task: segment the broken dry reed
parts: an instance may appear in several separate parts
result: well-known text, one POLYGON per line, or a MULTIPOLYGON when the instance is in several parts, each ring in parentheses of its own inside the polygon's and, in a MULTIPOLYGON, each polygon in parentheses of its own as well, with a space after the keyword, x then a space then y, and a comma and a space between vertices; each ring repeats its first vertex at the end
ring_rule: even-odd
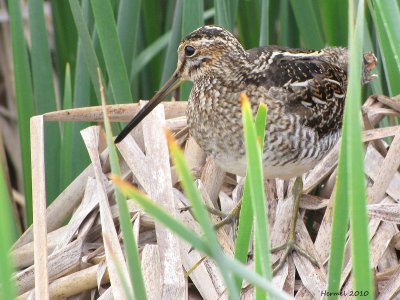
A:
POLYGON ((108 243, 104 243, 107 264, 109 271, 111 283, 113 287, 113 293, 117 299, 124 299, 126 296, 119 277, 117 269, 117 264, 121 269, 121 273, 124 277, 125 281, 128 277, 128 273, 123 254, 117 233, 113 223, 112 215, 111 215, 105 184, 105 179, 101 167, 98 150, 99 144, 99 135, 100 127, 90 127, 82 131, 82 136, 88 150, 92 163, 94 169, 97 186, 100 192, 99 197, 100 216, 102 227, 102 231, 103 239, 107 239, 108 243))
POLYGON ((43 116, 36 116, 31 119, 31 151, 32 173, 32 188, 33 210, 33 233, 35 237, 34 242, 34 249, 35 288, 35 295, 36 299, 48 299, 49 295, 48 286, 49 282, 47 266, 47 256, 48 258, 47 247, 42 246, 47 244, 46 192, 45 173, 44 150, 44 125, 43 116))

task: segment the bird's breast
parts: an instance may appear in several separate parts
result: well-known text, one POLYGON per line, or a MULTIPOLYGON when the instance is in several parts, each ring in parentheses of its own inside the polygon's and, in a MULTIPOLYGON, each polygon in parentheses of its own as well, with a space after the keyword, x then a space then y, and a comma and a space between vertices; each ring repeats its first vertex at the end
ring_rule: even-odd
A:
POLYGON ((238 159, 245 154, 243 139, 240 100, 240 93, 236 92, 230 92, 227 88, 221 87, 217 88, 205 87, 198 87, 194 86, 190 95, 188 103, 187 114, 188 125, 190 134, 196 141, 203 150, 217 160, 221 157, 232 157, 232 159, 238 159))
MULTIPOLYGON (((194 85, 188 101, 187 118, 190 135, 194 138, 200 147, 209 155, 226 171, 239 175, 245 175, 246 169, 246 161, 240 100, 240 92, 231 92, 227 89, 198 86, 194 85)), ((263 152, 263 161, 266 178, 288 178, 300 175, 313 167, 333 146, 339 138, 340 132, 336 131, 321 138, 317 131, 304 125, 299 115, 287 112, 283 102, 269 99, 261 90, 254 91, 246 90, 252 104, 253 112, 257 111, 259 102, 266 102, 268 109, 264 151, 263 152)))

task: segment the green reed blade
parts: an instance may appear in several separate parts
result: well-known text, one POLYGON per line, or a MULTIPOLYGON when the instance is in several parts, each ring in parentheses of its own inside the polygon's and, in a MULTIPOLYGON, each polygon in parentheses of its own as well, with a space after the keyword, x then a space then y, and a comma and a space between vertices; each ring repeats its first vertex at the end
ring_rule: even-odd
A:
POLYGON ((20 1, 9 0, 8 4, 10 19, 10 26, 12 45, 14 72, 15 89, 16 95, 19 133, 20 137, 21 153, 23 171, 26 221, 28 226, 32 223, 32 202, 31 179, 30 135, 30 117, 34 115, 33 96, 30 65, 28 57, 27 47, 24 34, 23 24, 20 6, 20 1))
POLYGON ((178 46, 181 39, 181 30, 182 18, 183 4, 182 0, 177 0, 175 5, 174 16, 171 31, 171 37, 167 49, 165 57, 160 85, 164 84, 172 74, 176 68, 177 60, 177 56, 176 51, 178 46))
MULTIPOLYGON (((131 218, 126 198, 119 189, 115 189, 115 198, 117 203, 119 214, 119 220, 124 241, 125 255, 127 259, 130 281, 136 299, 147 299, 146 292, 141 267, 140 259, 135 236, 131 222, 131 218)), ((110 122, 108 116, 107 116, 105 99, 102 97, 102 106, 105 130, 106 132, 107 146, 109 153, 111 169, 112 173, 118 176, 121 176, 121 172, 118 155, 115 145, 110 122)), ((126 294, 131 294, 131 291, 125 291, 126 294)), ((125 290, 127 285, 123 286, 125 290)))
POLYGON ((142 0, 120 0, 119 6, 117 24, 118 35, 121 43, 121 48, 123 55, 128 75, 131 71, 131 65, 136 53, 138 45, 138 36, 140 17, 140 13, 142 0))
MULTIPOLYGON (((84 51, 85 51, 81 41, 78 41, 77 46, 77 52, 76 65, 74 77, 73 94, 73 108, 86 107, 91 105, 91 98, 95 98, 95 96, 91 96, 91 84, 89 72, 85 62, 84 51)), ((83 129, 87 126, 87 122, 74 122, 72 126, 73 130, 72 144, 74 145, 72 149, 72 155, 73 159, 71 169, 71 178, 74 178, 78 176, 90 162, 88 155, 81 155, 81 153, 87 152, 83 141, 80 132, 83 129)), ((83 19, 90 21, 90 7, 89 0, 82 0, 82 11, 83 19)))
POLYGON ((270 43, 270 33, 269 35, 271 23, 269 15, 270 11, 270 0, 262 0, 261 9, 260 27, 260 31, 259 46, 263 46, 271 44, 270 43))
POLYGON ((346 127, 347 143, 346 147, 347 157, 348 188, 348 196, 350 207, 350 228, 351 244, 353 267, 353 286, 355 291, 366 291, 370 294, 364 297, 360 296, 355 298, 373 299, 374 295, 374 289, 369 262, 370 258, 368 232, 368 221, 366 205, 366 196, 363 159, 364 155, 363 147, 361 137, 361 129, 362 131, 361 119, 353 116, 359 116, 361 100, 361 74, 362 52, 364 21, 364 1, 360 0, 358 3, 357 14, 355 12, 354 2, 349 1, 349 24, 351 24, 349 32, 350 57, 349 70, 349 82, 345 113, 345 120, 350 124, 346 127))
POLYGON ((14 269, 12 260, 9 254, 13 241, 12 240, 13 227, 12 222, 11 198, 9 194, 3 167, 2 157, 0 157, 0 242, 0 299, 16 299, 16 289, 14 280, 12 278, 14 269))
MULTIPOLYGON (((162 6, 159 0, 147 0, 142 2, 142 12, 141 27, 143 40, 145 45, 149 45, 158 39, 162 34, 162 27, 164 16, 162 12, 162 6)), ((162 56, 163 55, 159 54, 150 62, 146 69, 143 70, 142 75, 142 91, 145 98, 149 97, 153 95, 154 91, 158 90, 162 74, 162 70, 160 66, 162 66, 164 61, 162 56)))
MULTIPOLYGON (((349 217, 349 204, 347 196, 347 192, 350 187, 348 186, 347 159, 348 154, 346 150, 348 141, 347 142, 348 135, 344 133, 347 132, 348 120, 348 114, 346 114, 342 130, 343 134, 341 141, 336 188, 335 204, 333 208, 332 235, 330 249, 330 260, 328 266, 328 283, 327 292, 330 292, 334 294, 340 292, 340 283, 344 257, 346 239, 346 235, 348 227, 349 217)), ((338 295, 330 297, 330 299, 338 299, 338 295)))
POLYGON ((92 8, 95 20, 95 25, 98 35, 101 48, 105 62, 112 91, 113 97, 117 103, 132 103, 132 95, 130 89, 130 85, 121 48, 121 45, 117 34, 117 30, 111 3, 107 0, 91 0, 92 8))
POLYGON ((400 34, 398 29, 400 25, 400 5, 396 0, 380 1, 373 0, 371 5, 369 5, 372 16, 374 20, 374 24, 377 30, 379 42, 379 47, 382 52, 382 61, 385 73, 387 79, 387 83, 390 95, 394 96, 400 93, 400 85, 398 84, 400 80, 400 51, 399 47, 400 39, 400 34))
POLYGON ((347 16, 348 12, 348 7, 347 0, 326 0, 318 2, 320 6, 321 20, 326 39, 326 44, 332 46, 347 46, 348 40, 347 32, 348 24, 348 20, 347 16), (340 22, 337 21, 340 20, 340 22))
POLYGON ((97 68, 99 67, 99 63, 92 41, 87 24, 86 24, 82 9, 80 5, 78 0, 69 0, 71 9, 77 30, 78 30, 79 40, 82 48, 82 52, 88 71, 97 99, 101 99, 100 98, 99 90, 100 91, 97 74, 97 68))
MULTIPOLYGON (((63 122, 63 130, 62 141, 60 151, 61 155, 60 156, 60 186, 62 189, 66 188, 73 179, 72 174, 72 169, 73 163, 72 154, 74 146, 73 139, 73 124, 69 122, 63 122)), ((63 109, 69 109, 73 107, 72 98, 72 91, 71 74, 69 64, 67 64, 64 78, 65 78, 64 88, 63 105, 63 109)))
POLYGON ((260 14, 256 14, 253 12, 260 12, 261 7, 258 2, 252 1, 240 1, 239 6, 237 26, 240 35, 240 39, 243 45, 246 49, 256 47, 259 45, 260 39, 260 32, 261 28, 260 23, 260 14))
MULTIPOLYGON (((242 95, 242 108, 244 133, 246 149, 247 175, 249 178, 249 186, 253 210, 254 222, 254 234, 256 271, 261 275, 268 279, 272 279, 269 238, 266 202, 264 189, 262 153, 262 138, 257 140, 257 131, 254 123, 250 104, 246 96, 242 95)), ((262 124, 257 127, 262 131, 265 130, 265 124, 266 110, 265 106, 261 105, 260 108, 265 110, 265 113, 259 113, 265 116, 263 121, 260 116, 258 122, 262 124)), ((255 293, 256 299, 264 299, 265 295, 261 290, 256 288, 255 293)), ((261 137, 265 135, 261 133, 261 137)))
POLYGON ((236 18, 238 2, 238 0, 214 0, 215 14, 215 25, 218 25, 230 31, 234 30, 234 25, 236 18))
POLYGON ((179 147, 172 137, 168 137, 168 142, 170 151, 174 164, 182 185, 185 194, 189 200, 196 219, 201 227, 206 239, 207 244, 218 267, 225 282, 229 294, 232 299, 239 299, 239 294, 235 285, 234 279, 228 270, 226 265, 221 262, 222 258, 224 255, 218 242, 216 234, 208 216, 208 213, 201 198, 201 196, 193 181, 193 178, 189 170, 189 168, 185 160, 183 152, 179 147))
POLYGON ((71 70, 71 74, 74 74, 75 70, 75 66, 78 66, 76 53, 78 38, 74 22, 68 1, 50 0, 52 16, 52 22, 54 30, 55 46, 54 54, 56 63, 56 70, 58 77, 58 84, 60 91, 64 90, 63 85, 65 81, 64 75, 66 64, 69 63, 71 70))
POLYGON ((127 197, 127 198, 132 199, 136 202, 142 207, 144 211, 150 215, 160 223, 162 224, 178 235, 183 239, 192 245, 193 247, 207 255, 211 254, 208 244, 203 241, 196 233, 181 222, 172 217, 165 209, 158 205, 152 200, 142 193, 129 183, 121 179, 117 176, 113 176, 112 179, 114 183, 127 197))
POLYGON ((279 45, 297 48, 301 47, 300 46, 300 34, 294 17, 293 10, 290 4, 290 0, 283 0, 279 2, 279 17, 277 20, 280 29, 278 39, 279 41, 279 45))
POLYGON ((290 0, 290 1, 299 31, 301 35, 301 40, 305 48, 320 49, 324 47, 325 45, 323 33, 319 21, 319 16, 317 13, 316 3, 311 0, 306 0, 300 1, 294 0, 290 0))
MULTIPOLYGON (((42 114, 48 112, 57 110, 55 91, 53 83, 53 76, 52 65, 44 13, 43 0, 29 0, 29 13, 30 25, 31 47, 31 60, 33 81, 34 99, 37 114, 42 114)), ((50 123, 45 125, 45 154, 46 176, 46 193, 48 205, 60 194, 60 143, 60 128, 58 123, 50 123)))

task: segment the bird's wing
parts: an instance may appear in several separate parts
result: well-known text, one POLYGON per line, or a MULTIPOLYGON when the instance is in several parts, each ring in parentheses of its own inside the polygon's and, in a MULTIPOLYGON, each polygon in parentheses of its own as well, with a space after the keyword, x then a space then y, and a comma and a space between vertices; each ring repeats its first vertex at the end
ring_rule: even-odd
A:
POLYGON ((335 65, 328 63, 319 56, 308 53, 303 56, 296 52, 295 55, 291 54, 287 55, 275 54, 273 59, 269 59, 269 64, 258 78, 256 85, 263 86, 267 91, 269 97, 282 101, 286 112, 298 115, 301 123, 312 128, 318 132, 321 136, 340 129, 342 122, 342 117, 347 84, 347 76, 346 71, 335 65))

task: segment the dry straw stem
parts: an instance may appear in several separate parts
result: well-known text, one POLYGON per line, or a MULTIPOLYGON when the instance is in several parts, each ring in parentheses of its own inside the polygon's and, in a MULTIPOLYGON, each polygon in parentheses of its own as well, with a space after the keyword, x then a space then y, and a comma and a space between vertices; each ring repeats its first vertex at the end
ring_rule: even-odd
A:
MULTIPOLYGON (((102 109, 99 105, 95 107, 91 107, 71 109, 52 112, 44 114, 43 117, 45 121, 69 121, 78 122, 82 121, 99 122, 103 122, 103 116, 102 109)), ((111 122, 127 122, 131 120, 133 115, 135 115, 139 110, 141 104, 136 103, 132 104, 125 104, 107 105, 106 107, 109 118, 111 122)), ((165 115, 167 119, 179 117, 184 115, 186 110, 187 102, 163 102, 165 109, 165 115)))
POLYGON ((105 176, 102 171, 101 163, 98 150, 99 147, 100 127, 89 127, 81 132, 83 138, 89 153, 94 169, 97 187, 99 194, 98 200, 100 209, 100 216, 102 227, 102 234, 105 241, 104 245, 107 263, 110 275, 110 280, 113 287, 114 296, 118 299, 123 299, 127 297, 124 291, 118 272, 119 271, 126 282, 128 282, 128 272, 123 253, 113 221, 106 190, 105 180, 105 176))
MULTIPOLYGON (((101 154, 97 148, 102 135, 98 128, 90 128, 85 131, 93 163, 74 180, 40 216, 35 218, 35 224, 42 222, 40 226, 42 243, 36 254, 48 262, 49 296, 52 300, 81 294, 87 291, 97 291, 97 299, 109 299, 118 292, 118 275, 112 275, 113 263, 109 256, 120 252, 118 263, 125 264, 121 253, 123 244, 119 230, 118 210, 113 197, 114 186, 106 178, 110 171, 107 150, 101 154), (112 237, 114 245, 108 249, 102 238, 102 230, 112 237), (63 224, 70 215, 68 225, 63 224)), ((375 127, 386 116, 400 116, 399 97, 389 98, 381 96, 372 96, 363 105, 365 130, 362 135, 365 145, 365 174, 368 179, 368 198, 374 201, 368 205, 371 255, 371 267, 376 269, 377 299, 387 299, 396 295, 400 289, 399 273, 400 269, 396 254, 400 247, 400 234, 397 226, 400 222, 400 176, 398 169, 400 162, 398 158, 400 126, 375 127), (385 137, 395 137, 389 146, 385 137)), ((332 222, 332 211, 337 160, 337 146, 314 169, 304 176, 304 188, 301 200, 301 217, 297 224, 297 241, 317 258, 321 268, 316 268, 295 254, 289 257, 287 264, 273 279, 274 284, 299 299, 307 299, 319 297, 321 289, 325 291, 332 222), (315 217, 310 228, 306 228, 305 224, 310 224, 309 210, 314 210, 315 217), (322 183, 321 193, 310 193, 322 183), (300 278, 295 279, 296 269, 300 278)), ((121 156, 121 167, 124 178, 162 205, 189 227, 200 234, 198 224, 189 211, 179 212, 189 202, 179 189, 173 166, 169 166, 169 156, 162 127, 168 127, 175 135, 185 127, 184 104, 172 103, 159 107, 134 132, 118 145, 121 156)), ((212 261, 205 259, 189 276, 192 284, 188 286, 182 270, 188 270, 202 258, 202 254, 194 250, 189 252, 191 246, 179 240, 138 209, 132 201, 127 201, 142 258, 142 268, 149 297, 155 297, 168 292, 176 298, 184 299, 194 291, 206 299, 215 299, 227 297, 221 275, 212 261)), ((211 207, 216 205, 212 198, 218 197, 220 205, 227 211, 240 199, 244 180, 227 173, 224 177, 219 171, 211 171, 214 167, 194 141, 182 135, 178 142, 185 147, 185 154, 197 179, 197 185, 205 202, 211 207)), ((280 180, 266 181, 271 227, 271 237, 273 246, 286 238, 291 205, 290 185, 280 180)), ((32 135, 36 142, 32 144, 33 161, 41 167, 35 169, 38 173, 36 186, 44 183, 44 177, 41 148, 43 129, 42 120, 56 120, 56 116, 63 120, 102 120, 101 108, 94 108, 52 113, 36 117, 32 129, 32 135)), ((21 299, 27 299, 35 286, 32 248, 33 242, 32 228, 28 230, 14 245, 12 253, 19 269, 15 276, 21 299)), ((231 255, 235 238, 236 226, 228 225, 218 231, 218 239, 225 252, 231 255)), ((345 289, 350 289, 352 284, 350 251, 347 245, 341 286, 345 289)), ((122 106, 112 106, 114 120, 124 120, 139 108, 135 105, 122 106)), ((243 296, 246 300, 253 296, 252 287, 244 283, 243 296)), ((45 202, 45 194, 40 194, 44 187, 34 193, 45 202)), ((254 265, 250 255, 249 268, 254 265)), ((213 223, 219 219, 212 215, 213 223)))
POLYGON ((45 170, 44 155, 44 125, 42 116, 36 116, 31 119, 30 127, 31 129, 31 145, 32 181, 33 214, 33 229, 35 238, 34 243, 34 259, 35 263, 34 267, 35 271, 35 294, 36 299, 48 299, 48 284, 47 261, 47 247, 42 247, 47 244, 46 205, 45 170))

